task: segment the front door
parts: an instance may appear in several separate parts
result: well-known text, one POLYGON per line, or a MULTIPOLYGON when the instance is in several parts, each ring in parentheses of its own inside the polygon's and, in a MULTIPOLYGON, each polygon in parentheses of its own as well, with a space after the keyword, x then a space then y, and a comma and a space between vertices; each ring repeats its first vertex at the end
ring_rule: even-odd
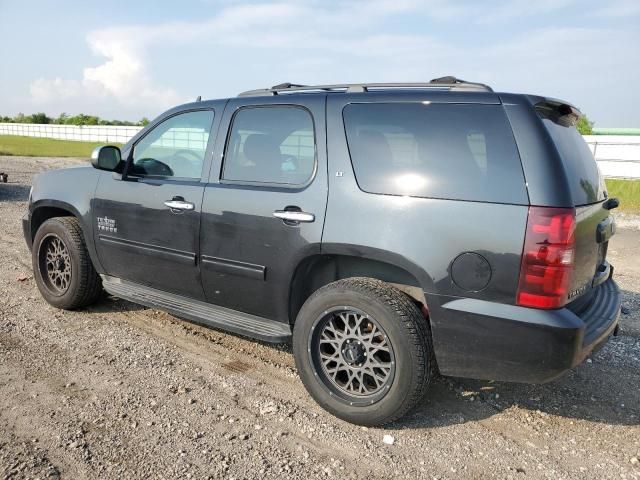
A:
POLYGON ((285 101, 276 97, 255 97, 247 105, 247 99, 233 99, 227 104, 221 126, 221 133, 226 132, 226 142, 217 142, 211 174, 204 196, 201 235, 201 268, 204 291, 208 302, 275 320, 288 322, 288 305, 291 280, 297 267, 304 258, 319 253, 327 198, 325 119, 325 96, 315 95, 303 100, 285 101))
POLYGON ((202 300, 203 296, 197 264, 201 205, 204 189, 203 172, 207 171, 206 153, 211 143, 209 139, 214 116, 212 109, 183 112, 170 116, 151 129, 135 143, 129 155, 126 176, 122 178, 106 173, 101 176, 93 204, 95 241, 101 263, 107 274, 166 291, 202 300))

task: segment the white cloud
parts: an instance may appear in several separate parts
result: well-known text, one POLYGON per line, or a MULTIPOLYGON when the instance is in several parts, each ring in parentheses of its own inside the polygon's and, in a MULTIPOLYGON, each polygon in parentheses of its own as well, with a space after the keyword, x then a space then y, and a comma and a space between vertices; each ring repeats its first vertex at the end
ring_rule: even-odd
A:
POLYGON ((517 19, 528 18, 538 15, 546 14, 557 11, 580 2, 577 0, 511 0, 506 2, 501 2, 494 8, 483 8, 476 20, 479 23, 494 23, 517 19))
POLYGON ((128 109, 151 107, 155 111, 186 100, 173 89, 156 86, 150 77, 145 59, 146 52, 162 29, 156 30, 143 28, 110 29, 93 32, 88 35, 87 42, 92 52, 105 60, 99 66, 83 68, 82 80, 64 79, 58 77, 51 79, 40 78, 32 82, 30 86, 31 100, 36 104, 56 104, 72 101, 76 104, 86 104, 91 105, 101 102, 116 101, 128 109))
MULTIPOLYGON (((235 5, 227 7, 211 18, 197 22, 168 22, 164 24, 107 28, 90 32, 87 38, 88 46, 95 55, 103 59, 101 64, 84 68, 80 80, 39 78, 30 85, 31 99, 34 104, 53 104, 71 100, 78 104, 114 100, 125 107, 148 107, 157 111, 187 99, 172 88, 157 85, 151 77, 147 58, 150 51, 159 45, 192 45, 196 43, 207 49, 246 48, 257 50, 284 49, 331 51, 371 54, 372 50, 345 44, 334 36, 334 31, 351 31, 356 35, 388 15, 416 9, 419 2, 412 0, 373 0, 342 5, 338 8, 326 8, 313 4, 276 3, 235 5)), ((373 37, 363 40, 379 51, 389 49, 384 37, 373 37)), ((396 41, 405 42, 399 36, 396 41)))
POLYGON ((616 18, 626 18, 640 15, 640 2, 637 0, 619 0, 615 1, 606 2, 603 6, 594 9, 590 14, 595 17, 616 18))
POLYGON ((111 96, 121 102, 136 105, 158 104, 162 106, 168 106, 182 100, 177 92, 169 88, 158 87, 153 84, 144 61, 146 50, 153 36, 144 35, 145 31, 130 31, 128 36, 123 31, 98 31, 89 36, 88 41, 93 52, 106 59, 105 63, 95 67, 86 67, 83 72, 83 86, 86 92, 94 95, 111 96))
POLYGON ((48 102, 54 99, 67 99, 75 96, 80 87, 79 82, 72 80, 65 80, 59 77, 52 79, 38 78, 30 84, 30 93, 32 98, 35 102, 44 103, 48 102))
MULTIPOLYGON (((163 79, 151 73, 159 60, 153 54, 164 49, 175 49, 166 58, 177 64, 181 59, 175 57, 177 49, 201 52, 200 60, 208 66, 194 65, 193 72, 202 72, 203 80, 190 84, 207 85, 212 96, 230 95, 238 91, 288 81, 313 83, 351 81, 418 81, 448 74, 493 84, 499 89, 525 90, 564 97, 580 104, 583 97, 589 106, 593 105, 591 91, 608 81, 611 71, 638 80, 640 69, 632 60, 638 49, 638 31, 600 27, 582 28, 552 27, 523 29, 513 25, 520 17, 536 18, 578 5, 577 0, 501 1, 481 4, 472 1, 418 0, 377 0, 329 3, 310 0, 306 2, 292 2, 240 4, 231 3, 210 18, 198 21, 107 28, 94 31, 87 36, 88 47, 102 61, 98 65, 85 67, 76 79, 37 79, 30 84, 33 104, 90 105, 80 108, 93 113, 108 105, 116 111, 156 112, 205 92, 178 92, 170 82, 180 82, 179 74, 172 72, 163 79), (479 35, 477 43, 461 43, 461 38, 473 38, 461 34, 460 28, 486 32, 504 25, 517 33, 501 32, 487 41, 479 35), (414 25, 405 31, 394 19, 414 20, 414 25), (450 36, 441 32, 452 24, 450 36)), ((602 16, 616 16, 635 11, 636 2, 617 0, 602 7, 602 16)), ((558 24, 563 25, 564 17, 558 14, 558 24)), ((60 110, 72 111, 67 105, 60 110)), ((611 92, 613 99, 620 92, 611 92)))

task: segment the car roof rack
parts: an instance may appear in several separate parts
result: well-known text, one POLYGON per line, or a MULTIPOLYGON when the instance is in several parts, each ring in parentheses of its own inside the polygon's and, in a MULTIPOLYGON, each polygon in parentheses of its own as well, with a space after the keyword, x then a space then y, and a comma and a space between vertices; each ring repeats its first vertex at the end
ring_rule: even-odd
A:
POLYGON ((428 82, 402 83, 374 83, 352 84, 318 85, 304 85, 288 83, 282 83, 266 89, 259 89, 246 91, 239 94, 238 97, 253 96, 268 96, 292 93, 312 93, 316 92, 358 93, 396 89, 414 90, 429 89, 443 89, 451 91, 480 91, 493 92, 493 89, 487 85, 481 83, 465 81, 452 76, 439 77, 428 82))

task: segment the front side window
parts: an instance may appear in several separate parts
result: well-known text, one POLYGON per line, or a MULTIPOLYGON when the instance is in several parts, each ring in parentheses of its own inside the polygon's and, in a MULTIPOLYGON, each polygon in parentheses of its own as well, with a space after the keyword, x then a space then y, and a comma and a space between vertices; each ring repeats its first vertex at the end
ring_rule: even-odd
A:
POLYGON ((214 112, 210 110, 203 110, 179 114, 169 118, 154 128, 134 146, 133 157, 132 173, 139 176, 170 177, 193 179, 201 178, 207 144, 214 116, 214 112))
POLYGON ((315 142, 313 121, 309 112, 303 108, 291 106, 271 106, 267 107, 246 107, 239 110, 234 116, 225 151, 222 179, 242 182, 292 185, 303 185, 312 177, 315 167, 315 142))
POLYGON ((349 104, 344 108, 343 115, 349 150, 358 184, 362 190, 373 193, 434 198, 522 204, 528 202, 520 159, 512 132, 502 106, 474 104, 436 104, 424 103, 349 104))

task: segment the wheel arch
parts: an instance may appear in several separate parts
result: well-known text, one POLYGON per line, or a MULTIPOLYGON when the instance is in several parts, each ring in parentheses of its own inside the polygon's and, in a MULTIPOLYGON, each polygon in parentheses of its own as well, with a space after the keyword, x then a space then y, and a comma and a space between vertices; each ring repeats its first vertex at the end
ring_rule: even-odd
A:
POLYGON ((291 324, 295 323, 296 316, 304 303, 312 294, 320 288, 335 281, 353 277, 366 277, 383 281, 394 286, 406 294, 422 307, 426 307, 426 299, 424 293, 423 285, 414 271, 379 258, 342 253, 338 254, 319 254, 306 257, 298 264, 291 281, 289 295, 289 319, 291 324))
POLYGON ((97 257, 93 240, 91 226, 86 224, 85 218, 76 207, 69 203, 63 201, 51 199, 42 199, 33 203, 30 210, 29 235, 28 244, 33 248, 32 244, 37 231, 44 222, 52 218, 61 217, 73 217, 77 219, 80 225, 86 246, 91 260, 96 270, 101 273, 102 269, 97 257))
MULTIPOLYGON (((76 217, 82 225, 82 218, 78 211, 71 205, 67 203, 53 200, 43 200, 34 204, 31 211, 30 234, 30 240, 33 241, 36 233, 42 224, 47 220, 52 218, 69 216, 76 217)), ((83 226, 83 232, 86 236, 85 228, 83 226)))

